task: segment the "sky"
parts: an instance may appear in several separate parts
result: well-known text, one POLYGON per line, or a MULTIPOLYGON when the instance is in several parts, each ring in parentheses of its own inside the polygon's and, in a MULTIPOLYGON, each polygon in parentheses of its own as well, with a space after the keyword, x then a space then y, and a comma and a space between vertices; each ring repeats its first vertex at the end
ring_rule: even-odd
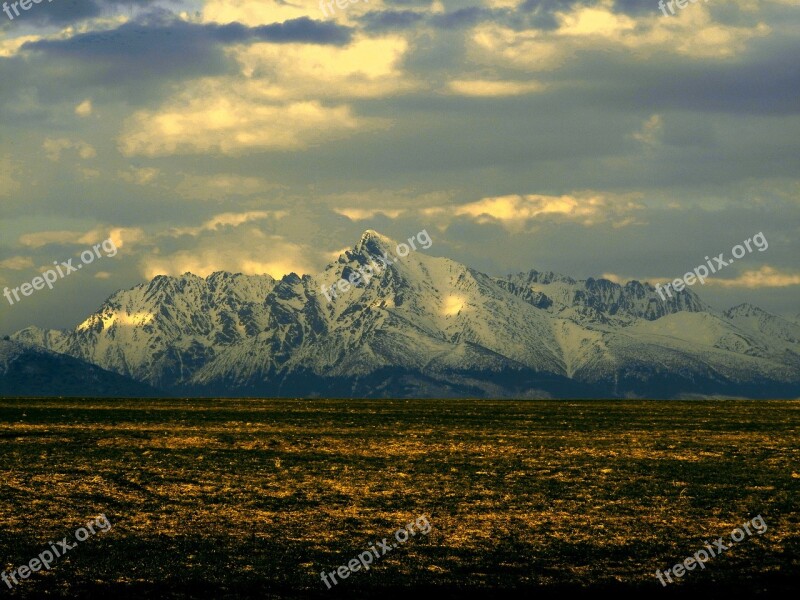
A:
POLYGON ((319 272, 370 228, 401 241, 425 229, 434 241, 428 254, 449 257, 496 277, 533 269, 617 281, 670 281, 761 232, 769 248, 749 252, 692 289, 719 311, 746 301, 783 316, 800 314, 800 0, 702 0, 660 9, 658 0, 338 0, 174 0, 23 0, 26 5, 0 14, 0 288, 15 288, 110 237, 118 252, 96 255, 92 263, 13 303, 0 296, 0 335, 29 326, 73 328, 116 290, 129 288, 160 274, 231 272, 283 274, 319 272))

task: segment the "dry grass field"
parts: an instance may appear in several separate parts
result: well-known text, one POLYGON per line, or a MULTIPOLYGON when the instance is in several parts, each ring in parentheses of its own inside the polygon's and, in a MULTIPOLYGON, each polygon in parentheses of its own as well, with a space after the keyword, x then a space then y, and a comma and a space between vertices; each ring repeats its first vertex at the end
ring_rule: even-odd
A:
POLYGON ((547 596, 570 592, 582 596, 607 588, 619 595, 675 596, 684 594, 790 596, 800 582, 800 402, 525 401, 171 400, 84 400, 0 400, 0 567, 10 572, 103 512, 112 524, 110 531, 90 537, 54 564, 10 589, 0 582, 0 596, 14 598, 262 598, 395 597, 428 588, 439 598, 547 596), (655 575, 760 513, 769 529, 762 535, 752 535, 663 590, 655 575), (328 591, 320 578, 422 514, 430 519, 430 534, 416 536, 328 591))

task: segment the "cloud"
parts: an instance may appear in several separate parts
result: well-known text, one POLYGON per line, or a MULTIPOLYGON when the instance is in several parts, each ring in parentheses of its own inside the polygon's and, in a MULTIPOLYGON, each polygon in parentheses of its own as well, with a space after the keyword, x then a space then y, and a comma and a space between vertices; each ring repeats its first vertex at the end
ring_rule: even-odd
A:
POLYGON ((57 230, 36 232, 21 235, 18 241, 23 247, 38 248, 51 244, 66 245, 91 245, 110 238, 120 250, 126 244, 131 244, 142 241, 145 237, 144 232, 141 228, 132 227, 98 226, 86 232, 65 230, 57 230))
POLYGON ((0 197, 9 196, 20 188, 20 183, 13 177, 17 171, 17 169, 10 158, 0 155, 0 197))
MULTIPOLYGON (((706 280, 704 284, 728 288, 744 288, 748 289, 769 288, 779 288, 800 285, 800 273, 780 270, 764 264, 760 269, 748 270, 734 278, 723 278, 718 275, 713 275, 706 280)), ((674 278, 666 277, 632 277, 611 273, 603 273, 601 277, 620 284, 633 280, 653 282, 670 282, 674 278)))
POLYGON ((635 213, 644 207, 629 197, 619 197, 586 192, 578 195, 551 196, 534 194, 526 195, 513 195, 484 198, 478 201, 455 207, 452 213, 458 216, 467 216, 480 223, 498 222, 511 229, 521 229, 530 221, 536 219, 565 220, 574 221, 589 226, 610 222, 615 228, 637 223, 635 213))
POLYGON ((663 129, 663 118, 658 114, 653 114, 643 125, 641 131, 634 133, 632 137, 646 145, 651 146, 657 143, 663 129))
POLYGON ((217 271, 226 271, 250 275, 266 273, 277 279, 293 271, 298 274, 312 272, 312 262, 306 259, 307 248, 276 235, 266 235, 256 228, 225 233, 215 232, 212 244, 203 235, 197 239, 196 245, 163 255, 151 254, 143 257, 140 263, 140 270, 143 276, 150 279, 160 274, 176 276, 188 272, 205 277, 217 271))
POLYGON ((348 3, 345 9, 338 8, 335 1, 333 11, 327 8, 327 14, 320 9, 320 0, 207 0, 204 5, 202 13, 202 20, 207 23, 225 23, 238 22, 251 27, 255 27, 266 24, 279 23, 301 18, 309 18, 320 21, 338 21, 347 22, 353 17, 375 9, 382 4, 381 0, 366 0, 362 2, 348 3))
POLYGON ((267 41, 278 44, 302 42, 313 44, 328 44, 341 45, 349 42, 352 34, 350 29, 332 22, 320 22, 303 17, 281 23, 249 27, 238 22, 232 22, 222 25, 214 23, 195 23, 166 12, 150 14, 143 18, 128 21, 112 29, 82 32, 60 39, 43 39, 25 44, 25 50, 52 52, 62 56, 72 56, 82 58, 96 58, 100 56, 121 57, 135 55, 139 58, 158 58, 159 53, 175 49, 182 57, 187 50, 200 50, 216 44, 223 45, 256 41, 267 41))
POLYGON ((75 107, 75 114, 82 117, 86 117, 91 115, 93 110, 92 100, 86 99, 75 107))
POLYGON ((115 246, 120 250, 126 246, 130 250, 133 246, 146 241, 147 237, 144 230, 138 227, 98 226, 82 235, 76 242, 89 245, 97 243, 110 238, 115 246))
POLYGON ((5 58, 11 57, 17 54, 20 48, 28 42, 34 42, 43 38, 39 35, 27 35, 25 36, 20 36, 9 39, 0 40, 0 57, 5 58))
POLYGON ((573 49, 565 50, 565 46, 539 30, 531 30, 519 31, 493 24, 481 24, 474 29, 468 44, 469 57, 476 62, 504 67, 514 67, 534 71, 550 71, 562 65, 572 53, 573 49))
POLYGON ((771 31, 770 27, 760 22, 743 25, 728 24, 713 20, 709 6, 698 3, 689 10, 684 10, 676 17, 666 18, 656 10, 631 16, 615 12, 613 0, 602 0, 595 5, 585 6, 576 2, 551 13, 556 25, 551 28, 534 27, 521 29, 501 22, 476 22, 470 36, 468 48, 472 58, 480 63, 514 67, 530 71, 554 71, 580 55, 598 51, 609 53, 615 51, 635 61, 646 61, 656 57, 678 56, 695 60, 707 59, 719 61, 728 60, 743 53, 754 39, 767 36, 771 31))
POLYGON ((211 218, 198 227, 190 227, 174 228, 169 231, 169 235, 177 237, 184 235, 197 236, 204 232, 215 231, 224 227, 237 227, 248 222, 270 218, 279 219, 283 218, 288 215, 287 211, 251 211, 240 213, 224 213, 216 215, 211 218))
POLYGON ((16 256, 0 261, 0 269, 19 270, 31 268, 35 265, 33 261, 30 257, 16 256))
POLYGON ((619 38, 623 34, 636 28, 636 21, 628 16, 611 12, 612 2, 605 2, 603 6, 583 6, 571 12, 558 13, 562 24, 557 31, 558 35, 575 36, 598 36, 608 38, 619 38))
POLYGON ((358 37, 345 47, 324 47, 305 44, 292 44, 284 46, 261 43, 233 47, 228 54, 238 62, 243 76, 248 80, 252 94, 267 99, 278 100, 320 98, 377 98, 412 90, 420 85, 406 78, 400 66, 409 50, 409 42, 403 37, 393 35, 379 38, 358 37))
POLYGON ((118 141, 120 151, 125 155, 165 156, 175 154, 196 154, 215 153, 239 155, 254 151, 275 150, 300 150, 312 144, 329 141, 365 126, 366 122, 355 117, 349 106, 328 107, 317 101, 295 102, 284 105, 267 103, 253 96, 242 96, 230 93, 230 88, 218 82, 205 82, 193 86, 178 98, 156 111, 139 111, 127 120, 118 141))
POLYGON ((219 153, 229 155, 239 155, 262 151, 296 151, 350 135, 354 132, 388 127, 389 119, 356 117, 350 105, 334 101, 346 98, 379 98, 413 89, 418 85, 406 78, 399 67, 410 45, 403 37, 389 36, 381 38, 358 37, 345 47, 323 46, 306 43, 275 44, 271 43, 240 44, 229 48, 226 54, 238 68, 238 73, 215 77, 206 77, 187 82, 157 109, 137 111, 126 120, 118 140, 120 151, 126 155, 164 156, 175 154, 219 153))
POLYGON ((18 242, 23 246, 31 248, 37 248, 52 244, 58 244, 62 245, 71 244, 77 244, 79 239, 84 235, 82 232, 63 230, 58 231, 44 231, 20 235, 18 242))
POLYGON ((734 287, 754 289, 757 288, 778 288, 796 285, 800 285, 800 273, 794 272, 781 271, 768 265, 764 265, 758 269, 746 271, 734 279, 712 278, 707 280, 706 283, 723 287, 734 287))
POLYGON ((93 158, 97 156, 96 150, 88 143, 78 140, 74 141, 67 138, 46 138, 42 145, 48 159, 54 162, 58 162, 61 158, 62 152, 66 150, 76 150, 80 158, 87 159, 93 158))
POLYGON ((146 185, 153 182, 157 178, 160 173, 160 169, 156 168, 142 168, 130 167, 126 170, 122 170, 118 171, 118 176, 124 181, 138 185, 146 185))
POLYGON ((455 80, 448 83, 449 90, 453 93, 466 96, 481 97, 495 97, 514 96, 532 93, 537 93, 545 90, 547 86, 537 81, 505 81, 483 80, 455 80))
POLYGON ((353 221, 369 220, 380 214, 392 219, 395 219, 406 211, 399 209, 375 208, 361 208, 351 207, 349 208, 335 208, 334 212, 342 215, 353 221))
POLYGON ((63 25, 85 21, 92 19, 105 19, 114 18, 122 10, 129 12, 134 6, 144 10, 159 0, 83 0, 79 2, 74 0, 56 0, 47 4, 46 8, 37 10, 30 10, 25 13, 25 23, 30 26, 63 25))

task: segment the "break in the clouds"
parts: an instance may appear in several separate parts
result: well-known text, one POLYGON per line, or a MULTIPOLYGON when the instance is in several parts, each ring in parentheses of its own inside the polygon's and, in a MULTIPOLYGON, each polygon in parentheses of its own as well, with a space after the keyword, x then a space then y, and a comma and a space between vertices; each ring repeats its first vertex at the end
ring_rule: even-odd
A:
POLYGON ((30 280, 39 270, 111 235, 121 250, 99 270, 2 312, 3 329, 73 325, 110 293, 160 273, 231 271, 280 275, 318 271, 369 228, 402 239, 425 227, 436 240, 432 250, 495 275, 536 268, 583 276, 669 280, 762 230, 770 241, 769 251, 744 258, 698 292, 719 309, 746 300, 778 313, 796 315, 800 289, 797 240, 800 223, 800 69, 798 65, 800 9, 794 0, 719 0, 691 3, 674 16, 663 16, 655 0, 370 0, 324 10, 316 0, 55 1, 0 22, 0 213, 0 285, 30 280))

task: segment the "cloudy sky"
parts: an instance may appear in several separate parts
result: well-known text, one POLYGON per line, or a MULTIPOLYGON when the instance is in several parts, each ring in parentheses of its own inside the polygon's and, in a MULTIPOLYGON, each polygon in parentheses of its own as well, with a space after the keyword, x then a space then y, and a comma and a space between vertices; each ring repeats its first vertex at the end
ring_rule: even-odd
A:
POLYGON ((16 287, 110 236, 121 250, 12 305, 0 296, 0 334, 27 326, 72 327, 117 289, 130 287, 159 274, 208 274, 220 270, 274 275, 318 272, 369 228, 402 240, 425 228, 434 240, 430 254, 447 256, 493 275, 536 269, 619 280, 671 280, 762 231, 770 248, 746 255, 694 290, 719 310, 748 300, 778 314, 796 315, 800 309, 800 2, 793 0, 699 0, 664 16, 656 0, 376 0, 326 5, 314 0, 52 0, 0 14, 0 286, 16 287))

